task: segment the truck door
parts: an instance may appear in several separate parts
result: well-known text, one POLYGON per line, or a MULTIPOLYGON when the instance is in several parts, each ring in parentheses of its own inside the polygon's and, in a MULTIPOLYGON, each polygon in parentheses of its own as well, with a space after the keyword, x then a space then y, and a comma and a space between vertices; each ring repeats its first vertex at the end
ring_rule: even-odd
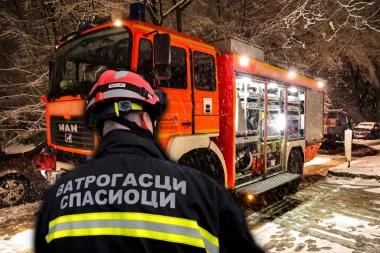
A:
POLYGON ((166 148, 166 144, 170 137, 176 135, 188 135, 192 134, 192 123, 193 125, 192 112, 191 85, 189 51, 186 45, 172 40, 171 53, 171 78, 168 80, 160 81, 159 87, 168 97, 166 110, 163 116, 162 116, 158 125, 158 138, 159 142, 163 148, 166 148))
POLYGON ((145 77, 151 85, 157 87, 166 94, 168 98, 166 111, 159 120, 157 129, 158 131, 158 141, 162 148, 166 149, 167 143, 171 136, 180 135, 192 134, 192 110, 191 87, 189 48, 184 44, 172 39, 171 42, 171 71, 172 77, 168 80, 161 81, 158 83, 154 84, 153 69, 153 34, 146 37, 143 32, 137 34, 135 40, 138 47, 134 47, 134 55, 138 55, 138 60, 133 59, 133 66, 137 69, 137 73, 145 77))
POLYGON ((193 73, 193 82, 192 86, 193 96, 193 109, 194 117, 193 134, 207 133, 210 134, 219 132, 219 110, 216 74, 215 54, 202 52, 195 50, 192 51, 193 73))

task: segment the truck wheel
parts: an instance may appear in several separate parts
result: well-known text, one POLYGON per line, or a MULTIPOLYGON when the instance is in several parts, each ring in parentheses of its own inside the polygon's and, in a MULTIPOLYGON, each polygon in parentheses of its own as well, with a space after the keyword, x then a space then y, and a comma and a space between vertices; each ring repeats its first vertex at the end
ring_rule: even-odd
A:
POLYGON ((217 155, 211 150, 204 148, 201 149, 197 149, 189 152, 183 155, 178 161, 179 164, 190 167, 203 173, 209 176, 215 180, 223 186, 225 182, 223 166, 217 155))
MULTIPOLYGON (((289 155, 288 164, 288 171, 289 173, 298 174, 302 176, 303 172, 303 165, 304 167, 302 152, 298 149, 292 149, 289 155)), ((295 193, 298 189, 298 187, 301 181, 301 178, 299 178, 289 183, 287 189, 289 193, 295 193)))
POLYGON ((292 149, 289 155, 288 164, 288 172, 291 173, 303 175, 303 167, 304 165, 303 160, 302 153, 300 150, 296 149, 292 149))

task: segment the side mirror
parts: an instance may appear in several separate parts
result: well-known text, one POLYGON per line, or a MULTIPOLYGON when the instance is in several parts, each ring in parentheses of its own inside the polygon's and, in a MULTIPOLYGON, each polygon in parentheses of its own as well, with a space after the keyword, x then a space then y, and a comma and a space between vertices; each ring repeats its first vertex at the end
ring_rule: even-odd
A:
POLYGON ((159 80, 165 80, 170 79, 171 75, 171 54, 170 35, 168 34, 155 34, 154 37, 154 74, 156 79, 159 80))

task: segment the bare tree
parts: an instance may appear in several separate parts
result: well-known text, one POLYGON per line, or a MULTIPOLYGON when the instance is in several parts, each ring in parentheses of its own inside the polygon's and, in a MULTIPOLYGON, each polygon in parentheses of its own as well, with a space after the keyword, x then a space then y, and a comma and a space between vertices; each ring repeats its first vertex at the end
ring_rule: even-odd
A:
POLYGON ((46 93, 48 85, 48 61, 54 57, 54 50, 61 37, 76 29, 82 20, 89 20, 94 16, 103 17, 109 13, 115 8, 127 8, 129 2, 125 1, 87 0, 89 1, 61 0, 7 0, 0 3, 0 41, 1 45, 0 54, 0 146, 6 145, 24 136, 36 131, 44 130, 45 124, 44 104, 40 100, 40 96, 46 93))
MULTIPOLYGON (((103 18, 110 15, 113 9, 118 8, 128 10, 129 4, 137 1, 129 0, 85 0, 81 1, 73 0, 7 0, 0 3, 0 85, 0 147, 9 144, 18 139, 31 133, 45 129, 44 103, 39 98, 47 92, 48 82, 48 61, 54 58, 55 47, 63 36, 77 29, 78 25, 95 17, 103 18)), ((176 12, 177 24, 177 30, 182 31, 182 12, 194 0, 159 0, 157 1, 144 1, 154 23, 161 25, 172 13, 176 12)))

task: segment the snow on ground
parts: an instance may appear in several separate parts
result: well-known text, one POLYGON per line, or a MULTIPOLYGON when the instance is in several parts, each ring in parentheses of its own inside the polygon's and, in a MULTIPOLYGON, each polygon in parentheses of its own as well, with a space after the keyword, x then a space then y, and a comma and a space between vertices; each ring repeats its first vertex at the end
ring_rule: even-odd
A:
POLYGON ((332 212, 333 217, 329 219, 326 219, 320 222, 319 225, 331 229, 336 229, 340 231, 347 232, 357 236, 364 235, 370 239, 378 239, 379 233, 379 228, 372 225, 372 222, 359 219, 336 213, 332 212))
POLYGON ((330 172, 339 173, 344 173, 357 174, 369 176, 379 176, 380 178, 380 157, 379 155, 377 156, 368 156, 360 158, 357 158, 353 157, 351 163, 350 168, 348 168, 348 163, 344 163, 337 166, 329 169, 330 172))
POLYGON ((338 243, 334 243, 327 240, 320 239, 316 237, 309 235, 301 234, 300 232, 289 229, 285 229, 278 225, 270 222, 262 227, 255 231, 251 231, 251 233, 259 245, 269 251, 278 252, 288 253, 299 252, 305 252, 316 251, 330 253, 352 253, 354 250, 343 246, 338 243))
POLYGON ((11 207, 1 208, 0 211, 1 212, 0 219, 0 253, 32 253, 33 245, 33 236, 36 219, 36 212, 40 209, 41 201, 33 203, 29 203, 22 205, 11 207))
POLYGON ((251 232, 258 243, 269 253, 311 252, 316 251, 330 253, 379 253, 380 241, 380 220, 379 216, 380 204, 380 191, 374 191, 374 189, 380 189, 380 181, 372 179, 368 180, 360 178, 326 177, 327 178, 296 193, 296 197, 303 197, 304 202, 292 210, 282 215, 271 222, 251 232))
POLYGON ((331 161, 334 157, 338 157, 337 156, 325 155, 317 155, 314 159, 310 161, 305 163, 305 167, 311 165, 320 164, 331 161))
POLYGON ((0 239, 0 252, 3 253, 26 253, 33 252, 34 244, 33 239, 34 241, 34 229, 29 229, 15 235, 9 240, 4 239, 4 237, 0 239))
POLYGON ((370 146, 374 148, 374 146, 376 146, 380 145, 380 140, 378 139, 373 140, 357 139, 353 139, 353 143, 356 144, 358 144, 370 146))
POLYGON ((12 154, 23 153, 31 150, 35 148, 37 146, 33 145, 29 145, 17 144, 13 144, 3 149, 6 154, 12 154))

